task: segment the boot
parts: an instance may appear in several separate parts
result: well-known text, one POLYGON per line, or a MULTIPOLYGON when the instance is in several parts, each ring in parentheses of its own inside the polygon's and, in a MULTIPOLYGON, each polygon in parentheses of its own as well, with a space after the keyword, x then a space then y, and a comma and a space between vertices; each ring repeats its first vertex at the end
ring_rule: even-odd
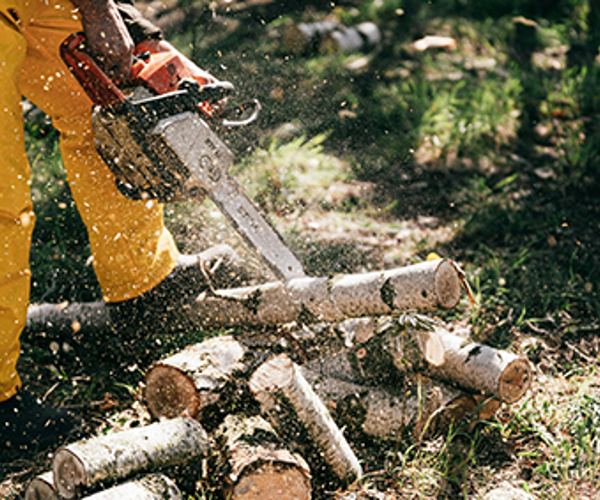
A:
POLYGON ((219 289, 239 286, 246 278, 237 253, 227 245, 219 245, 197 255, 180 255, 175 269, 161 282, 149 291, 137 297, 123 301, 108 304, 111 324, 119 331, 136 332, 136 337, 158 332, 170 332, 188 330, 196 328, 187 315, 187 310, 201 293, 211 289, 219 289))
POLYGON ((57 408, 42 402, 27 391, 21 390, 9 399, 0 403, 0 459, 17 454, 22 455, 38 452, 65 442, 69 437, 82 430, 82 420, 64 409, 57 408))

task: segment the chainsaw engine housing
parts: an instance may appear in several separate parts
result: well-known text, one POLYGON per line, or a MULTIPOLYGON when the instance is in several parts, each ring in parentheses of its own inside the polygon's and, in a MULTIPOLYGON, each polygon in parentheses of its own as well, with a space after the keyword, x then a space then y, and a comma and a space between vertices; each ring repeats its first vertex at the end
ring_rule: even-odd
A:
MULTIPOLYGON (((203 199, 205 195, 204 187, 197 177, 192 175, 188 166, 172 148, 164 143, 161 124, 166 120, 171 121, 178 117, 195 115, 194 123, 202 125, 194 127, 198 135, 193 142, 202 146, 198 158, 213 177, 218 177, 233 163, 234 157, 232 152, 201 118, 196 113, 186 112, 153 121, 147 119, 148 109, 143 105, 150 94, 142 87, 133 91, 126 104, 116 107, 95 107, 92 116, 92 122, 96 138, 96 148, 117 179, 117 186, 123 194, 132 199, 155 199, 163 203, 203 199), (140 109, 145 115, 140 120, 140 109)), ((178 150, 185 150, 186 145, 181 143, 178 150)))

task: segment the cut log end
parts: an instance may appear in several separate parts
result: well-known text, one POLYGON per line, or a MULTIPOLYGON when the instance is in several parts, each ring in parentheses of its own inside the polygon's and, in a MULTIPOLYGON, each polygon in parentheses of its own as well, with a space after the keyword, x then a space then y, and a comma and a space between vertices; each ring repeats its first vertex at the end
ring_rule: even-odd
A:
POLYGON ((482 396, 475 396, 475 400, 477 403, 477 408, 479 408, 477 415, 478 418, 484 420, 488 420, 494 417, 498 411, 501 405, 501 402, 494 398, 485 398, 482 396))
POLYGON ((264 391, 268 391, 272 389, 282 388, 288 386, 291 382, 294 376, 294 368, 292 360, 285 356, 279 356, 269 360, 269 362, 263 364, 255 371, 250 380, 249 385, 250 389, 255 395, 264 391))
POLYGON ((80 490, 88 486, 85 466, 78 457, 69 450, 65 448, 61 448, 54 454, 53 461, 53 469, 54 483, 57 491, 60 497, 66 500, 70 500, 76 497, 80 492, 80 490))
POLYGON ((249 417, 229 414, 216 432, 216 440, 222 449, 223 468, 224 482, 226 486, 225 498, 234 499, 290 499, 307 500, 311 498, 310 469, 302 457, 289 451, 281 441, 270 424, 260 416, 249 417))
POLYGON ((500 396, 503 401, 510 404, 515 402, 522 398, 530 387, 533 375, 530 363, 525 358, 517 358, 508 365, 503 372, 500 378, 498 391, 500 396))
POLYGON ((438 266, 435 275, 434 287, 438 303, 441 308, 448 310, 453 309, 459 303, 461 296, 461 282, 459 276, 459 271, 456 264, 452 261, 448 260, 442 260, 438 266))
POLYGON ((252 500, 256 499, 265 500, 307 500, 311 498, 310 491, 310 483, 306 476, 302 471, 295 467, 280 463, 262 463, 259 467, 243 475, 236 484, 235 491, 231 497, 231 500, 252 500))
POLYGON ((154 418, 174 418, 178 416, 184 416, 195 417, 200 407, 200 397, 193 381, 181 371, 171 366, 157 364, 147 373, 145 381, 144 399, 151 414, 154 418))
POLYGON ((417 339, 425 360, 433 366, 439 366, 443 364, 445 360, 445 351, 443 341, 433 332, 417 332, 417 339))
POLYGON ((58 496, 55 488, 54 488, 52 472, 49 471, 33 479, 28 486, 23 498, 25 500, 58 500, 58 496))

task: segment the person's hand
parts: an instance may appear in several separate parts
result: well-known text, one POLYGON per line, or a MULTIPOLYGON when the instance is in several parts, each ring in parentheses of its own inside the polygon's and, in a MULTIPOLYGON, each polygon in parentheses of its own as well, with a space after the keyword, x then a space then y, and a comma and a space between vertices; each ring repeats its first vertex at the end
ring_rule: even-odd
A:
POLYGON ((85 33, 90 53, 105 72, 112 78, 126 78, 130 72, 133 57, 134 43, 121 17, 113 0, 72 0, 72 2, 80 11, 84 33, 85 33))

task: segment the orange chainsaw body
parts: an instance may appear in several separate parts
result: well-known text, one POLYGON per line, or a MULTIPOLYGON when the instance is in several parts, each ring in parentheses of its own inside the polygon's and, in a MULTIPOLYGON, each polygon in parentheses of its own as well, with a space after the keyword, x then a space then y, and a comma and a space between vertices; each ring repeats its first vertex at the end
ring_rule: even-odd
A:
POLYGON ((102 106, 112 106, 125 101, 126 97, 119 87, 128 87, 142 85, 157 95, 160 95, 176 91, 183 80, 194 79, 201 87, 208 83, 206 79, 194 76, 180 55, 175 52, 158 52, 150 50, 147 43, 143 42, 136 47, 134 53, 134 61, 127 81, 114 81, 109 78, 85 50, 85 36, 79 32, 70 36, 63 44, 61 48, 61 55, 94 104, 102 106))

